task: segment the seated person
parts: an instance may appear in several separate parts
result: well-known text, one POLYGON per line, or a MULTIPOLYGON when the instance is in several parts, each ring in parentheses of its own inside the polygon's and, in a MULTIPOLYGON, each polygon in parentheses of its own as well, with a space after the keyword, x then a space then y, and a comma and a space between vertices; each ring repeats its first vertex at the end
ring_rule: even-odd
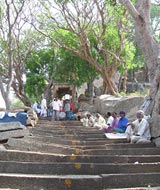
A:
POLYGON ((109 133, 114 131, 112 130, 118 126, 118 124, 119 119, 116 112, 112 112, 112 114, 113 120, 111 124, 107 123, 107 125, 104 129, 104 132, 109 133))
POLYGON ((95 124, 94 122, 94 127, 96 127, 101 130, 103 129, 106 124, 106 122, 104 118, 98 113, 96 115, 95 124))
POLYGON ((127 125, 129 121, 127 117, 124 115, 126 115, 124 111, 120 111, 119 113, 120 117, 118 122, 117 127, 116 127, 112 130, 115 132, 121 133, 125 133, 127 125))
POLYGON ((41 109, 37 102, 35 102, 32 107, 37 114, 40 114, 41 110, 41 109))
POLYGON ((90 113, 86 113, 88 114, 86 115, 88 119, 88 127, 94 127, 95 119, 90 113))
POLYGON ((107 118, 106 123, 107 126, 105 127, 107 127, 111 126, 114 119, 111 113, 112 112, 107 112, 106 117, 107 118))
POLYGON ((137 119, 131 123, 129 123, 127 127, 126 132, 125 131, 128 140, 132 143, 150 143, 151 141, 150 142, 151 137, 149 125, 148 121, 144 118, 144 112, 141 110, 140 109, 137 113, 137 119))
POLYGON ((70 109, 70 111, 68 113, 68 118, 69 120, 73 120, 74 116, 72 109, 70 109))
POLYGON ((81 118, 80 119, 80 120, 82 123, 84 127, 88 127, 88 120, 87 115, 85 115, 81 118))

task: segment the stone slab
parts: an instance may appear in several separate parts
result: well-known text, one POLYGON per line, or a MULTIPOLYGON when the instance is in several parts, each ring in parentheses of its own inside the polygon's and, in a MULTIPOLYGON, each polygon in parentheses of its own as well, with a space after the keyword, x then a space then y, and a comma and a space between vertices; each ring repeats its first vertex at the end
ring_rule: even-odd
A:
POLYGON ((122 149, 114 149, 110 150, 100 149, 83 150, 82 153, 82 154, 89 155, 160 155, 160 149, 158 148, 142 148, 144 149, 140 148, 126 148, 122 149))
POLYGON ((103 179, 103 189, 112 188, 124 188, 141 187, 152 187, 160 186, 160 173, 145 173, 133 174, 128 173, 126 174, 105 174, 101 175, 103 179))
POLYGON ((128 170, 130 174, 133 173, 148 173, 155 172, 160 173, 160 163, 145 163, 147 164, 141 163, 134 164, 128 163, 129 164, 124 163, 119 164, 119 163, 114 164, 108 163, 110 164, 102 163, 77 163, 79 162, 74 163, 66 162, 68 163, 62 162, 55 162, 49 163, 33 162, 35 163, 30 162, 26 162, 4 161, 0 161, 0 173, 9 173, 30 174, 36 174, 57 175, 94 175, 107 174, 111 174, 128 173, 128 170))
POLYGON ((118 188, 114 189, 108 188, 110 189, 104 189, 107 190, 160 190, 160 186, 158 187, 153 187, 147 186, 149 187, 142 187, 128 188, 118 188))
POLYGON ((22 129, 27 128, 19 122, 3 122, 5 123, 0 123, 0 132, 13 130, 18 129, 22 129))
MULTIPOLYGON (((36 136, 32 134, 32 136, 29 136, 25 137, 25 139, 30 141, 34 140, 38 142, 38 141, 40 142, 57 143, 67 145, 77 145, 90 146, 101 145, 117 143, 123 143, 127 144, 129 143, 125 140, 121 139, 113 139, 111 140, 105 139, 94 141, 88 140, 90 141, 85 140, 81 141, 83 140, 79 140, 72 138, 74 139, 64 139, 61 135, 61 137, 47 136, 43 135, 45 136, 36 136)), ((138 145, 134 145, 132 146, 136 146, 138 145)))
POLYGON ((15 138, 27 136, 29 135, 29 130, 26 128, 22 129, 19 129, 7 131, 0 132, 0 141, 8 140, 9 139, 14 137, 15 138))
POLYGON ((62 145, 49 144, 41 143, 40 142, 26 141, 22 139, 20 139, 10 138, 7 143, 8 149, 15 149, 30 151, 45 152, 59 154, 72 154, 76 153, 76 150, 79 154, 80 151, 74 148, 66 147, 62 145))
POLYGON ((112 155, 73 155, 61 155, 49 153, 44 153, 27 151, 13 150, 1 150, 0 153, 0 160, 3 161, 13 161, 32 162, 41 162, 45 163, 50 162, 50 163, 55 162, 64 162, 83 163, 136 163, 150 163, 159 162, 160 160, 160 155, 112 155))
POLYGON ((64 176, 52 175, 39 175, 15 174, 0 174, 0 179, 1 183, 0 184, 0 188, 17 188, 21 190, 69 190, 90 190, 88 189, 97 190, 102 190, 102 179, 100 176, 96 175, 95 176, 91 175, 68 175, 64 176))

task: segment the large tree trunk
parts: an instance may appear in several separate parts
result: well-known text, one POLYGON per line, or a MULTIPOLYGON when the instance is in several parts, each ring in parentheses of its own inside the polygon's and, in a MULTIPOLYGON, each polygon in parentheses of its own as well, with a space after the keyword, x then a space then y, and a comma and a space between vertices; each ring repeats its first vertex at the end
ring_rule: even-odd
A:
POLYGON ((0 80, 0 89, 5 105, 6 109, 9 110, 11 109, 11 105, 10 94, 10 89, 9 87, 8 89, 6 84, 6 89, 4 89, 4 85, 1 79, 0 80))
POLYGON ((151 115, 153 119, 152 126, 152 135, 153 137, 160 136, 160 84, 160 44, 155 40, 151 30, 150 21, 150 11, 151 1, 149 0, 141 0, 137 1, 135 8, 130 0, 122 0, 122 2, 132 16, 134 20, 135 24, 135 28, 136 42, 137 44, 141 49, 147 64, 149 79, 149 80, 151 84, 150 92, 150 96, 152 100, 151 106, 149 110, 149 114, 151 115))
POLYGON ((103 78, 104 80, 104 85, 103 94, 105 94, 107 89, 108 92, 109 90, 109 94, 112 95, 117 96, 118 94, 118 88, 116 84, 115 85, 115 81, 111 80, 113 79, 111 78, 107 75, 103 78))

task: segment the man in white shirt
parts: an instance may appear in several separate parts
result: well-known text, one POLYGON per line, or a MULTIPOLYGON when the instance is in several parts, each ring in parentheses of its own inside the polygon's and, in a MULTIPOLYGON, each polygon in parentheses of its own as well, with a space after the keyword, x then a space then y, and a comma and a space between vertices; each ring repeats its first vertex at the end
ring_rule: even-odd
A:
POLYGON ((54 98, 52 104, 53 112, 52 121, 58 121, 59 120, 59 116, 60 108, 62 107, 61 103, 62 102, 57 99, 59 98, 54 98))
POLYGON ((106 123, 106 127, 105 128, 111 127, 114 120, 113 116, 112 116, 111 112, 107 112, 106 115, 107 120, 106 123))
POLYGON ((127 139, 132 143, 149 143, 151 142, 150 138, 151 139, 150 129, 148 121, 144 118, 144 112, 141 110, 140 109, 137 113, 137 119, 128 125, 125 134, 126 132, 127 139))

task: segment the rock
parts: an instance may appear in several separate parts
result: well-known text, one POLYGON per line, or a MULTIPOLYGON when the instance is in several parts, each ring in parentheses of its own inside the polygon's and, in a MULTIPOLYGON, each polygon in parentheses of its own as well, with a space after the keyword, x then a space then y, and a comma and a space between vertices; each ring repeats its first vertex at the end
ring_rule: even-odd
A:
POLYGON ((0 141, 8 140, 9 138, 14 137, 21 137, 28 136, 29 134, 29 130, 23 125, 19 122, 8 122, 4 123, 0 123, 0 141))
POLYGON ((119 113, 120 110, 124 110, 129 118, 134 118, 135 120, 135 114, 138 109, 140 109, 140 107, 142 104, 144 100, 144 97, 140 96, 135 96, 129 97, 118 96, 106 95, 102 95, 95 99, 95 107, 97 108, 97 112, 101 113, 99 114, 104 114, 109 111, 111 112, 115 111, 115 112, 119 113))

